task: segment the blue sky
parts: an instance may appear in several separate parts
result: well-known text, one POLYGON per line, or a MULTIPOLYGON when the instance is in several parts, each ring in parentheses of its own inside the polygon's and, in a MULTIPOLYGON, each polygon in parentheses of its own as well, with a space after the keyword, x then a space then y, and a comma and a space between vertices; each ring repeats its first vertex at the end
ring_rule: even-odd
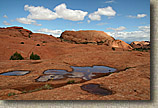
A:
POLYGON ((68 30, 97 30, 106 32, 110 35, 117 39, 120 39, 127 42, 135 41, 150 40, 150 0, 1 0, 0 9, 0 27, 17 26, 21 26, 34 32, 39 32, 47 34, 51 34, 57 37, 60 36, 61 32, 68 30))

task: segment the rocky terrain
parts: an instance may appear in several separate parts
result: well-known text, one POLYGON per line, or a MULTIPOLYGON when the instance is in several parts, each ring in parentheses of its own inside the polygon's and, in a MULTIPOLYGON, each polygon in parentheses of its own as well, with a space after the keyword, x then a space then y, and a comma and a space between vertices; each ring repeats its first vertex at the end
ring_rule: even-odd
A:
POLYGON ((130 44, 133 48, 144 48, 148 49, 149 48, 150 50, 150 41, 135 41, 130 44))
POLYGON ((120 40, 115 40, 114 38, 103 32, 97 31, 66 31, 62 33, 60 38, 56 38, 52 36, 44 34, 34 33, 21 27, 9 27, 7 28, 0 28, 0 73, 8 72, 15 70, 27 70, 31 71, 30 73, 22 76, 6 76, 0 75, 0 99, 3 100, 150 100, 150 50, 142 51, 131 50, 136 48, 120 40), (66 78, 59 80, 50 80, 46 82, 37 82, 35 79, 42 75, 45 70, 52 69, 60 69, 67 70, 69 73, 73 69, 69 66, 94 66, 94 65, 111 67, 117 69, 116 72, 105 75, 101 75, 100 77, 87 81, 80 78, 66 78), (112 94, 104 96, 90 93, 81 89, 81 85, 82 86, 86 84, 97 84, 101 87, 108 90, 112 91, 112 94), (24 60, 9 60, 10 58, 16 51, 21 54, 24 58, 24 60), (41 58, 41 60, 30 60, 29 57, 32 52, 39 55, 41 58), (67 83, 73 80, 73 83, 67 83))

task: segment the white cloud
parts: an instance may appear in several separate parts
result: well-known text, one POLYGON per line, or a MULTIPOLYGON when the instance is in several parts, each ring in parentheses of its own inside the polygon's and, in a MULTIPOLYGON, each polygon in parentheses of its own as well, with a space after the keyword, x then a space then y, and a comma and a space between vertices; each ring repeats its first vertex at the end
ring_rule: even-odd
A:
POLYGON ((137 18, 142 18, 148 15, 145 14, 139 14, 138 13, 137 18))
POLYGON ((66 4, 62 3, 64 4, 61 4, 55 7, 54 9, 59 17, 60 18, 62 18, 68 20, 77 21, 84 20, 84 18, 88 13, 89 12, 85 12, 80 10, 75 10, 67 9, 66 4))
POLYGON ((137 19, 142 18, 148 16, 145 14, 137 14, 137 16, 128 15, 127 17, 132 18, 139 18, 137 19))
POLYGON ((31 24, 36 22, 36 21, 31 19, 25 18, 16 18, 17 21, 24 24, 31 24))
POLYGON ((111 30, 118 31, 122 31, 126 29, 126 27, 122 26, 121 26, 117 28, 107 28, 107 30, 111 30))
POLYGON ((150 32, 150 26, 139 26, 138 29, 142 31, 149 32, 150 32))
POLYGON ((108 0, 110 1, 106 1, 103 3, 114 3, 116 1, 112 0, 108 0))
POLYGON ((34 20, 27 18, 16 18, 16 22, 17 21, 24 24, 32 24, 37 26, 41 26, 43 24, 39 24, 34 20))
POLYGON ((100 15, 111 16, 115 16, 116 12, 112 9, 113 8, 109 6, 105 8, 98 8, 98 9, 97 13, 100 15))
POLYGON ((6 15, 2 16, 5 18, 8 18, 8 16, 6 15))
POLYGON ((13 24, 6 22, 8 21, 3 21, 3 24, 6 25, 11 25, 13 24))
POLYGON ((113 10, 112 7, 108 6, 109 7, 102 8, 98 8, 98 10, 93 13, 89 14, 89 18, 92 20, 101 20, 101 15, 108 16, 108 17, 115 16, 116 15, 116 11, 113 10))
POLYGON ((37 22, 34 22, 33 25, 40 26, 42 26, 42 24, 38 24, 37 22))
POLYGON ((150 40, 150 26, 139 26, 137 31, 125 32, 115 32, 117 31, 113 32, 107 32, 107 35, 108 33, 111 37, 112 36, 117 39, 120 39, 127 42, 138 41, 146 41, 150 40))
POLYGON ((27 17, 27 18, 39 20, 53 20, 59 17, 58 16, 55 12, 53 12, 47 8, 42 7, 44 6, 39 6, 35 7, 33 6, 25 5, 24 8, 25 11, 29 11, 30 13, 27 17))
POLYGON ((62 18, 68 20, 77 21, 84 20, 84 18, 88 13, 89 12, 85 12, 80 10, 75 10, 67 9, 67 8, 66 4, 62 3, 64 4, 61 4, 55 7, 54 10, 56 12, 54 12, 49 9, 42 6, 36 6, 38 7, 26 5, 25 4, 24 9, 25 11, 29 11, 31 13, 26 17, 30 19, 41 20, 53 20, 58 18, 62 18))
POLYGON ((89 14, 89 16, 88 17, 92 20, 99 20, 97 21, 101 20, 101 16, 96 12, 89 14))
POLYGON ((43 28, 35 31, 40 32, 46 33, 50 35, 52 35, 56 37, 60 37, 60 36, 62 32, 62 30, 53 30, 45 28, 43 28))

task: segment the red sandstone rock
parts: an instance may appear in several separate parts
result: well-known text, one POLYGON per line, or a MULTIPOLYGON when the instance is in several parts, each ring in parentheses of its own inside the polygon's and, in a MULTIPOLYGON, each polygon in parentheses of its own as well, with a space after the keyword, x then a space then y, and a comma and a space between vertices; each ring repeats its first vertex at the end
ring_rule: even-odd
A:
POLYGON ((112 47, 114 47, 129 50, 127 49, 132 49, 132 47, 128 44, 121 40, 116 40, 112 37, 106 33, 102 31, 88 30, 84 30, 86 31, 80 30, 82 31, 66 31, 61 34, 61 39, 62 37, 63 41, 66 41, 74 43, 86 43, 102 45, 102 44, 112 47))
MULTIPOLYGON (((0 93, 0 99, 4 100, 8 99, 9 100, 150 100, 150 52, 126 51, 118 50, 112 51, 111 47, 117 47, 126 44, 122 41, 118 40, 114 40, 112 37, 108 36, 109 40, 102 45, 73 44, 65 42, 60 42, 60 40, 52 36, 41 34, 36 33, 32 33, 30 39, 27 35, 29 34, 22 29, 6 29, 2 28, 4 29, 0 29, 0 73, 6 72, 14 70, 28 70, 32 71, 28 74, 23 76, 6 76, 0 75, 0 93), (80 78, 69 78, 61 80, 51 80, 47 82, 35 82, 35 79, 42 75, 45 70, 50 69, 62 69, 72 71, 72 68, 69 66, 92 66, 94 65, 107 66, 115 68, 118 70, 118 73, 113 73, 108 76, 105 76, 98 78, 82 83, 80 78), (114 94, 105 96, 95 95, 83 90, 79 87, 85 84, 90 84, 88 83, 92 83, 99 84, 102 88, 108 89, 114 92, 114 94), (9 60, 10 56, 16 52, 16 51, 22 55, 26 60, 9 60), (61 87, 48 90, 40 90, 41 86, 46 84, 51 84, 54 86, 65 84, 61 87), (41 57, 41 60, 29 60, 29 55, 33 52, 41 57), (68 85, 66 83, 70 80, 75 80, 76 84, 72 84, 68 85), (36 90, 31 93, 30 92, 22 93, 22 92, 27 90, 36 90), (9 96, 7 95, 12 92, 17 95, 9 96), (45 43, 41 42, 43 41, 48 41, 45 43), (24 44, 20 44, 20 42, 24 42, 24 44), (40 47, 35 45, 40 44, 40 47), (108 44, 110 46, 104 45, 104 44, 108 44), (22 34, 20 31, 17 30, 22 30, 22 34)), ((99 42, 101 41, 94 38, 94 42, 99 42)), ((101 32, 96 32, 99 34, 105 34, 101 32)), ((91 32, 88 33, 91 34, 91 32)))
POLYGON ((135 41, 130 44, 133 48, 150 48, 150 41, 135 41))
POLYGON ((88 30, 84 30, 86 31, 82 30, 80 31, 65 31, 61 34, 61 38, 63 38, 65 40, 71 41, 76 43, 89 42, 97 42, 104 41, 108 39, 109 40, 113 40, 115 39, 104 32, 102 31, 88 30))

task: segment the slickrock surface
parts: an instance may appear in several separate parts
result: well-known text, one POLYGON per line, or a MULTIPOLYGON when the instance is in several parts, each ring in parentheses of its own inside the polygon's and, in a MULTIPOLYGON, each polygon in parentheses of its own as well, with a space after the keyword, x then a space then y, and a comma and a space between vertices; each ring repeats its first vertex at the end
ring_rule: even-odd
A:
MULTIPOLYGON (((150 51, 146 52, 122 50, 122 48, 114 50, 110 47, 104 44, 100 45, 84 44, 73 44, 65 42, 62 42, 58 39, 52 36, 42 34, 38 34, 32 33, 30 38, 27 33, 23 36, 18 30, 26 31, 21 28, 12 28, 7 30, 1 28, 0 31, 0 73, 16 70, 28 70, 32 72, 23 76, 4 76, 0 75, 0 99, 5 100, 150 100, 150 51), (91 66, 98 65, 111 67, 117 69, 117 72, 109 75, 94 79, 85 82, 79 78, 67 78, 60 80, 50 80, 47 82, 36 82, 35 79, 42 75, 45 70, 50 69, 63 69, 68 71, 72 71, 72 67, 71 69, 70 66, 91 66), (112 95, 103 96, 99 95, 92 94, 88 92, 81 89, 80 86, 91 83, 94 84, 99 84, 101 87, 113 91, 112 95), (9 60, 10 56, 17 51, 24 57, 24 60, 9 60), (29 60, 29 55, 33 52, 41 57, 41 60, 29 60), (71 80, 75 80, 75 84, 68 84, 66 83, 71 80), (47 84, 51 85, 54 88, 48 89, 50 87, 44 86, 47 84), (9 93, 15 93, 15 95, 8 96, 9 93), (42 87, 48 87, 43 89, 41 89, 42 87), (22 41, 25 44, 21 44, 22 41), (41 46, 37 46, 38 43, 41 46), (47 41, 46 43, 42 41, 47 41)), ((107 35, 109 39, 113 40, 113 38, 107 35)), ((117 46, 118 44, 112 44, 117 46)))

